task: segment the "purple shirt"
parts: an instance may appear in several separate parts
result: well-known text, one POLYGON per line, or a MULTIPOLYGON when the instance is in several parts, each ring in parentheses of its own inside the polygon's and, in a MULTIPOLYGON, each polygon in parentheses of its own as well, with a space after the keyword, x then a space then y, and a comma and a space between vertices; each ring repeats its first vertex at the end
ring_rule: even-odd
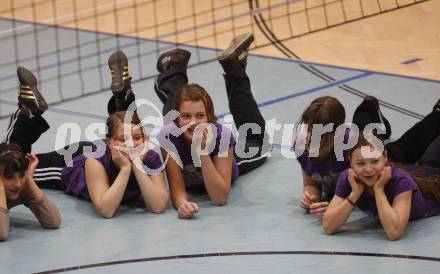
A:
MULTIPOLYGON (((77 155, 73 160, 73 166, 64 168, 61 175, 61 189, 67 194, 90 200, 90 196, 87 188, 85 172, 85 164, 87 157, 83 155, 77 155)), ((103 156, 95 159, 103 165, 111 185, 115 180, 118 174, 118 169, 113 162, 111 158, 111 154, 107 149, 103 156)), ((131 173, 124 195, 123 201, 132 199, 139 196, 140 192, 139 186, 133 173, 131 173)), ((154 150, 149 150, 143 161, 144 165, 151 169, 160 169, 162 164, 159 156, 154 150)))
MULTIPOLYGON (((411 202, 411 207, 409 221, 413 220, 438 215, 440 210, 439 205, 434 198, 425 197, 419 188, 416 183, 408 173, 392 165, 392 176, 390 180, 386 185, 384 189, 385 194, 391 205, 395 197, 404 192, 408 191, 412 191, 411 202)), ((374 197, 370 196, 366 189, 356 203, 356 206, 363 211, 371 210, 376 215, 378 214, 375 199, 374 197)), ((344 199, 351 193, 351 187, 348 181, 348 169, 347 171, 342 172, 338 180, 335 195, 344 199)))
MULTIPOLYGON (((344 150, 344 161, 338 161, 335 152, 333 148, 328 155, 324 159, 319 162, 316 162, 316 158, 309 157, 309 153, 306 151, 300 155, 297 155, 297 159, 303 171, 314 181, 318 183, 322 186, 322 192, 328 195, 333 196, 338 178, 341 172, 348 168, 350 166, 348 158, 344 150)), ((349 136, 349 131, 347 130, 344 136, 344 142, 347 143, 349 136)))
MULTIPOLYGON (((174 159, 179 166, 181 166, 186 188, 199 188, 204 186, 200 164, 200 160, 195 152, 191 153, 191 144, 187 142, 182 132, 179 132, 178 126, 173 122, 166 125, 162 128, 157 137, 160 145, 170 153, 175 155, 174 159)), ((227 156, 227 152, 230 147, 234 147, 236 143, 235 139, 230 130, 217 122, 211 124, 216 128, 216 138, 209 149, 211 158, 220 154, 227 156)), ((235 181, 239 174, 236 160, 233 156, 232 167, 231 182, 235 181)))

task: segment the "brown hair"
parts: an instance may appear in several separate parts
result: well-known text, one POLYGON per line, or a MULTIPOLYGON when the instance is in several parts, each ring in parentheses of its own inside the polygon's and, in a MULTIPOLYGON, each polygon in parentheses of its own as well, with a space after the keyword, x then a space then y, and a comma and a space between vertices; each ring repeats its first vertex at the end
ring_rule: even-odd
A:
POLYGON ((108 117, 106 123, 107 131, 106 138, 110 138, 114 137, 115 133, 116 130, 119 125, 123 124, 126 116, 128 117, 132 116, 131 117, 130 123, 134 125, 140 125, 140 120, 136 112, 123 111, 119 111, 113 113, 108 117))
MULTIPOLYGON (((304 123, 308 125, 310 131, 310 126, 316 124, 321 124, 325 125, 333 122, 333 133, 337 127, 345 122, 345 110, 343 106, 336 98, 329 96, 323 96, 317 98, 311 102, 309 106, 305 109, 300 118, 296 126, 296 131, 299 132, 299 126, 304 123)), ((321 137, 323 137, 322 142, 326 143, 329 141, 329 137, 328 132, 321 137)))
POLYGON ((15 144, 11 144, 1 143, 0 146, 0 166, 4 166, 3 172, 3 176, 12 175, 17 172, 21 175, 19 176, 24 176, 25 173, 28 167, 28 160, 24 156, 19 146, 15 144))
POLYGON ((298 124, 304 123, 309 124, 324 124, 334 123, 334 129, 345 122, 345 110, 343 106, 336 98, 329 96, 323 96, 317 98, 311 102, 309 106, 305 109, 301 116, 300 120, 298 124))
POLYGON ((409 173, 410 175, 414 180, 424 195, 428 197, 433 198, 439 203, 440 203, 440 176, 430 176, 425 174, 421 169, 409 170, 404 166, 401 165, 397 163, 394 163, 395 165, 409 173))
POLYGON ((191 101, 195 102, 198 101, 202 101, 205 107, 206 112, 208 121, 210 123, 216 122, 217 118, 214 113, 214 108, 213 103, 211 98, 205 89, 197 84, 185 84, 179 91, 175 96, 173 109, 179 111, 181 106, 184 101, 191 101))
MULTIPOLYGON (((393 165, 403 170, 409 174, 416 183, 419 188, 422 192, 424 196, 428 197, 433 198, 440 203, 440 176, 431 176, 427 175, 420 169, 411 170, 406 166, 400 163, 394 162, 389 162, 393 165)), ((354 150, 361 148, 362 146, 366 146, 371 145, 371 142, 367 140, 364 136, 362 132, 360 132, 358 142, 354 147, 350 149, 348 154, 350 159, 354 150)), ((375 137, 382 141, 383 140, 379 136, 375 135, 375 137)))

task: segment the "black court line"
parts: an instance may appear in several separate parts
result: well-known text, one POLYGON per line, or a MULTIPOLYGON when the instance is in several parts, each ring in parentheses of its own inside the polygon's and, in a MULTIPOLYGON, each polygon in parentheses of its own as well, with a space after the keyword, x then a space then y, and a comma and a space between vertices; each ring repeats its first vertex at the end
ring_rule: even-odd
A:
MULTIPOLYGON (((380 105, 400 113, 420 120, 424 118, 424 116, 404 108, 394 105, 383 100, 378 99, 380 105)), ((311 65, 307 66, 302 64, 300 66, 312 74, 320 78, 325 81, 330 83, 336 81, 335 79, 311 65)), ((368 94, 361 91, 345 84, 342 84, 337 86, 339 88, 361 98, 365 98, 368 94)))
MULTIPOLYGON (((295 58, 299 60, 302 59, 287 47, 276 35, 268 25, 266 22, 266 20, 259 10, 260 6, 259 4, 259 0, 249 0, 249 7, 253 16, 253 18, 257 25, 260 30, 265 36, 272 44, 274 46, 289 59, 295 58), (258 10, 254 11, 254 2, 257 9, 258 10), (258 18, 255 14, 259 14, 258 18)), ((383 100, 378 100, 380 105, 400 113, 420 120, 424 118, 424 116, 420 114, 416 113, 404 108, 394 105, 383 100)), ((312 65, 300 64, 303 69, 327 82, 332 82, 336 81, 334 78, 323 72, 312 65)), ((337 86, 339 88, 361 98, 365 98, 368 94, 345 84, 337 86)), ((402 64, 409 64, 422 60, 419 58, 403 62, 402 64)))
MULTIPOLYGON (((321 78, 323 76, 332 79, 331 77, 323 73, 317 69, 312 66, 315 65, 332 68, 354 71, 365 72, 373 74, 392 76, 401 78, 425 81, 439 83, 440 81, 418 77, 408 76, 396 74, 357 69, 342 67, 333 65, 314 63, 301 60, 296 60, 253 54, 253 56, 267 59, 288 62, 293 62, 302 65, 308 65, 316 71, 316 75, 321 78)), ((97 94, 108 91, 108 88, 104 88, 96 91, 86 93, 81 96, 81 98, 97 94)), ((65 102, 74 101, 78 99, 78 97, 74 97, 51 103, 49 104, 52 106, 57 105, 65 102)), ((54 27, 51 25, 41 23, 31 22, 23 20, 14 20, 18 22, 39 25, 49 26, 54 27)), ((152 76, 143 77, 139 79, 134 81, 133 83, 140 82, 151 79, 155 78, 156 75, 150 75, 152 76)), ((188 68, 208 63, 217 59, 213 58, 190 66, 188 68)), ((74 30, 93 33, 110 34, 108 33, 79 29, 74 30)), ((384 102, 381 103, 387 104, 391 109, 395 110, 399 109, 404 110, 404 109, 398 107, 384 102)), ((199 47, 199 48, 210 51, 220 51, 220 49, 203 47, 199 47)), ((0 120, 7 118, 11 115, 9 114, 0 116, 0 120)), ((412 113, 416 116, 409 114, 410 116, 415 117, 424 117, 421 115, 416 113, 412 113)), ((171 42, 156 40, 165 44, 171 44, 175 45, 175 43, 169 43, 171 42)), ((62 29, 71 30, 73 29, 68 27, 56 26, 62 29)), ((3 103, 9 104, 5 100, 0 100, 0 104, 3 103)), ((154 41, 151 39, 147 39, 143 38, 142 40, 149 41, 154 41)), ((193 45, 186 45, 182 44, 183 46, 194 47, 193 45)), ((0 20, 12 20, 5 18, 0 18, 0 20)), ((282 43, 282 40, 276 40, 280 43, 282 43)), ((405 111, 407 115, 411 111, 405 111)), ((361 97, 363 97, 359 94, 354 94, 361 97)), ((345 85, 347 89, 351 87, 345 85)), ((125 37, 131 39, 133 37, 125 37)), ((249 0, 251 4, 252 0, 249 0)), ((284 44, 284 48, 287 48, 284 44)))
MULTIPOLYGON (((72 27, 60 26, 52 24, 23 20, 14 18, 14 19, 0 16, 0 20, 17 22, 31 25, 35 28, 37 26, 42 26, 48 29, 55 28, 67 30, 72 30, 76 32, 81 32, 103 34, 109 36, 102 39, 103 41, 117 37, 133 39, 133 36, 121 34, 116 34, 108 32, 103 32, 81 29, 77 27, 72 27)), ((157 39, 153 39, 143 38, 138 40, 150 42, 159 42, 163 39, 184 33, 200 29, 224 22, 225 22, 250 15, 249 11, 232 16, 222 18, 209 22, 186 28, 176 31, 159 35, 157 39)), ((82 59, 95 56, 98 52, 92 52, 92 53, 80 56, 80 58, 75 58, 64 60, 60 63, 56 63, 49 65, 43 66, 38 70, 46 70, 59 65, 60 64, 66 64, 73 63, 82 59)), ((126 45, 108 48, 100 51, 105 52, 110 53, 116 50, 136 45, 137 41, 126 45)), ((12 74, 6 76, 0 77, 0 81, 11 79, 15 79, 16 75, 12 74)), ((280 3, 282 4, 271 5, 260 10, 266 10, 285 5, 285 3, 280 3)), ((85 46, 96 43, 93 40, 79 45, 80 46, 85 46)), ((77 49, 78 45, 61 49, 64 50, 71 50, 77 49)), ((38 56, 45 57, 53 54, 56 52, 51 52, 47 53, 44 53, 38 56)), ((19 61, 26 61, 33 60, 35 56, 24 58, 19 61)), ((18 36, 34 33, 36 31, 30 31, 28 32, 19 33, 18 36)), ((175 46, 186 44, 180 43, 174 43, 168 42, 166 43, 175 46)), ((4 63, 1 65, 12 65, 16 63, 14 61, 9 63, 4 63)), ((0 38, 5 39, 15 38, 12 36, 0 37, 0 38)), ((206 47, 196 45, 195 48, 206 49, 206 47)), ((147 55, 151 53, 156 53, 156 51, 146 52, 147 55)), ((57 78, 50 78, 43 81, 49 81, 57 78)), ((4 91, 10 91, 10 87, 4 91)), ((246 3, 246 0, 242 1, 246 3)), ((92 68, 96 70, 96 67, 92 68)), ((65 73, 64 76, 68 76, 65 73)))
POLYGON ((116 265, 144 262, 157 261, 176 260, 197 258, 220 257, 243 256, 279 255, 319 255, 352 256, 366 257, 385 258, 405 259, 427 261, 440 262, 440 257, 433 257, 410 255, 397 254, 379 253, 357 252, 324 251, 252 251, 250 252, 228 252, 210 253, 190 254, 169 256, 153 257, 124 260, 111 261, 100 263, 81 265, 33 273, 34 274, 38 274, 59 273, 71 271, 102 267, 116 265))
MULTIPOLYGON (((414 112, 404 108, 394 105, 383 100, 378 99, 380 105, 400 113, 414 118, 417 119, 422 120, 425 116, 414 112)), ((363 98, 369 94, 365 93, 345 84, 343 84, 339 86, 338 87, 356 96, 363 98)))
POLYGON ((411 59, 403 62, 401 64, 407 65, 415 63, 424 60, 420 58, 413 58, 415 59, 411 59))
MULTIPOLYGON (((333 82, 329 82, 325 84, 317 86, 298 92, 272 99, 258 103, 258 107, 263 107, 271 105, 290 99, 302 96, 311 93, 342 84, 348 82, 367 77, 373 74, 369 72, 366 72, 338 80, 333 82)), ((88 118, 92 118, 101 120, 105 120, 106 116, 92 114, 88 113, 84 113, 56 108, 53 107, 53 105, 60 104, 61 102, 55 103, 50 105, 47 111, 60 113, 82 117, 88 118)), ((16 102, 9 101, 0 99, 0 103, 10 105, 16 105, 16 102)), ((231 112, 226 112, 221 114, 217 115, 218 118, 222 118, 231 112)), ((65 102, 76 99, 70 98, 63 101, 65 102)))
MULTIPOLYGON (((271 41, 270 36, 274 37, 274 39, 278 42, 273 46, 277 46, 280 51, 284 53, 300 59, 300 58, 281 42, 291 39, 289 38, 279 39, 270 32, 264 35, 271 41), (284 49, 279 48, 280 47, 284 49)), ((42 23, 24 20, 1 17, 0 16, 0 20, 31 24, 37 26, 43 26, 49 28, 54 28, 53 24, 42 23)), ((113 38, 115 33, 93 31, 77 28, 62 26, 56 26, 56 28, 61 29, 78 31, 90 33, 109 35, 109 38, 113 38)), ((186 44, 178 43, 172 43, 158 39, 155 40, 151 39, 143 38, 138 40, 151 42, 155 42, 159 41, 162 43, 173 45, 184 45, 186 44)), ((266 25, 264 18, 262 18, 261 11, 268 10, 272 8, 280 6, 280 4, 276 5, 270 6, 263 8, 258 8, 257 11, 262 20, 262 24, 266 25)), ((252 14, 256 11, 250 11, 250 12, 241 14, 231 17, 220 19, 223 21, 252 14)), ((407 5, 403 5, 395 9, 388 10, 381 13, 383 13, 410 6, 430 0, 423 0, 407 5)), ((118 37, 127 38, 133 39, 133 37, 126 35, 119 34, 118 37)), ((15 79, 15 74, 13 75, 8 75, 7 78, 15 79)), ((208 49, 207 47, 193 46, 194 47, 204 49, 208 49)), ((353 21, 348 21, 343 23, 349 23, 353 21)), ((50 80, 54 80, 52 79, 45 79, 45 81, 50 80)), ((196 26, 197 29, 202 26, 196 26)), ((359 19, 362 19, 370 16, 364 17, 359 19)), ((212 22, 209 24, 213 24, 216 22, 212 22)), ((258 5, 259 7, 258 0, 256 0, 258 5)), ((330 27, 336 27, 337 25, 332 26, 330 27)), ((77 59, 72 60, 70 61, 76 61, 77 59)), ((249 0, 250 3, 253 0, 249 0)), ((373 15, 379 15, 380 13, 373 15)), ((178 33, 172 33, 173 35, 178 33)), ((191 46, 191 45, 185 45, 187 46, 191 46)), ((253 17, 255 18, 255 14, 253 17)), ((142 78, 139 80, 143 80, 142 78)))
MULTIPOLYGON (((259 9, 259 3, 257 0, 256 3, 257 13, 256 11, 255 13, 253 0, 249 0, 249 4, 250 14, 252 14, 253 19, 257 26, 272 46, 274 46, 282 53, 289 58, 291 58, 290 51, 290 49, 289 49, 282 44, 266 25, 264 17, 261 15, 261 11, 259 9), (260 25, 263 24, 264 26, 260 25)), ((301 59, 294 54, 293 54, 297 59, 301 59)))
MULTIPOLYGON (((434 82, 439 82, 438 80, 428 79, 426 78, 409 76, 390 73, 386 73, 366 70, 356 69, 332 65, 315 63, 304 61, 298 59, 296 62, 304 64, 316 65, 333 68, 344 69, 353 71, 374 72, 378 74, 394 76, 411 79, 434 82)), ((0 20, 7 21, 13 21, 21 23, 42 26, 49 28, 56 28, 64 30, 77 31, 114 36, 113 33, 94 31, 83 29, 61 26, 56 26, 48 24, 17 19, 12 19, 8 18, 0 17, 0 20)), ((175 43, 164 41, 159 39, 155 40, 146 38, 139 38, 140 40, 148 42, 159 42, 168 45, 174 46, 179 45, 188 47, 193 48, 197 48, 206 50, 211 51, 221 51, 221 49, 190 45, 191 44, 175 43)), ((282 58, 253 54, 255 56, 279 60, 295 62, 295 61, 282 58)), ((291 39, 287 39, 277 40, 283 47, 284 49, 290 51, 291 55, 296 55, 281 42, 291 39)), ((130 39, 134 39, 132 37, 120 34, 119 37, 130 39)), ((204 61, 206 63, 216 60, 215 58, 204 61)), ((140 81, 151 78, 150 77, 137 79, 140 81)), ((15 75, 9 75, 10 79, 15 78, 15 75)), ((124 45, 127 46, 131 46, 136 44, 136 43, 124 45)), ((430 1, 428 0, 421 0, 424 1, 430 1)), ((47 81, 48 79, 43 80, 47 81)))
MULTIPOLYGON (((301 58, 282 42, 267 24, 265 19, 261 12, 265 9, 260 8, 260 4, 259 0, 249 0, 250 14, 252 12, 254 20, 259 28, 264 34, 269 41, 270 41, 272 45, 276 47, 286 56, 290 59, 294 59, 301 60, 301 58), (254 5, 254 1, 258 17, 255 14, 254 5), (261 25, 258 23, 261 22, 261 25)), ((285 3, 288 5, 292 2, 292 0, 285 3)), ((290 16, 290 14, 287 15, 290 16)))
MULTIPOLYGON (((0 16, 0 20, 7 21, 13 21, 20 23, 41 26, 48 28, 57 28, 62 30, 79 31, 87 33, 107 35, 115 37, 114 33, 77 28, 38 22, 26 20, 9 18, 0 16)), ((179 45, 194 48, 198 48, 213 51, 222 51, 222 49, 201 46, 197 46, 189 44, 171 42, 158 39, 140 38, 138 37, 139 40, 149 42, 159 42, 165 44, 174 46, 179 45)), ((408 7, 432 0, 421 0, 416 2, 405 5, 402 5, 397 8, 384 11, 381 13, 369 15, 355 20, 349 20, 343 23, 349 23, 381 14, 408 7)), ((404 78, 414 79, 428 81, 438 82, 438 80, 429 79, 420 77, 415 77, 389 73, 376 72, 376 73, 386 75, 396 76, 404 78)), ((345 69, 355 71, 359 70, 356 69, 332 65, 300 61, 300 63, 305 63, 323 66, 327 67, 345 69)), ((227 18, 221 20, 228 20, 247 15, 253 14, 256 11, 250 11, 250 12, 227 18)), ((257 11, 259 12, 280 6, 279 4, 258 9, 257 11)), ((272 57, 254 54, 254 56, 257 56, 274 59, 280 59, 286 61, 294 61, 292 60, 285 60, 282 58, 272 57)), ((133 36, 118 34, 120 38, 134 39, 133 36)), ((292 39, 290 38, 284 38, 282 39, 278 39, 279 43, 292 39)), ((281 45, 287 50, 294 54, 289 48, 281 45)), ((360 70, 364 72, 374 72, 376 71, 360 70)), ((330 27, 336 27, 340 25, 333 25, 330 27)), ((316 32, 317 31, 313 31, 304 35, 316 32)), ((11 78, 15 78, 15 75, 11 75, 11 78)), ((327 29, 320 29, 319 32, 327 29)), ((174 33, 171 35, 178 34, 179 33, 174 33)), ((215 22, 211 22, 213 25, 215 22)))

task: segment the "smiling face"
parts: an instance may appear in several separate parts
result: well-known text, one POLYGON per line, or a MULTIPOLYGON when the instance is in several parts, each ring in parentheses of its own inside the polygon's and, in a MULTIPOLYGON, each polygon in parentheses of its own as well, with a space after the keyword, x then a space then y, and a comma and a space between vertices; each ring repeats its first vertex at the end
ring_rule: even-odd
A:
POLYGON ((184 136, 187 141, 191 143, 194 132, 194 130, 199 124, 204 123, 208 123, 207 112, 204 104, 202 100, 194 101, 187 100, 182 102, 178 111, 179 111, 180 115, 177 119, 177 124, 179 128, 189 125, 192 125, 184 132, 184 136))
POLYGON ((133 124, 126 124, 120 123, 116 128, 113 134, 109 139, 110 143, 113 145, 123 147, 130 146, 137 147, 143 143, 144 141, 144 136, 141 128, 133 124))
MULTIPOLYGON (((352 152, 351 157, 351 166, 352 168, 358 176, 359 180, 368 186, 373 187, 378 180, 380 176, 380 174, 383 170, 387 161, 386 153, 380 155, 379 157, 367 158, 362 155, 361 148, 357 148, 352 152)), ((370 145, 371 150, 374 147, 370 145)))
POLYGON ((137 126, 141 124, 141 122, 136 113, 119 111, 111 114, 108 118, 106 122, 107 130, 106 142, 108 146, 131 147, 137 147, 148 140, 148 136, 144 134, 141 126, 137 126))
POLYGON ((16 172, 9 174, 4 174, 5 167, 4 166, 0 166, 0 181, 3 183, 7 199, 10 200, 14 201, 18 199, 25 185, 25 178, 24 173, 16 172))
POLYGON ((16 201, 19 197, 21 192, 26 184, 26 180, 25 175, 27 171, 28 165, 28 160, 26 159, 18 146, 14 144, 10 144, 0 143, 0 183, 3 185, 7 199, 11 201, 16 201))

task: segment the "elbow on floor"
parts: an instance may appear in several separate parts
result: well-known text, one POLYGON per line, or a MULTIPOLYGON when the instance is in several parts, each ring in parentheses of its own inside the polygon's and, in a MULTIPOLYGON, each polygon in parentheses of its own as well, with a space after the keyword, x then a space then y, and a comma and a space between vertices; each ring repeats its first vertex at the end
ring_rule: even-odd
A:
POLYGON ((390 227, 387 229, 384 228, 386 227, 383 227, 388 240, 393 241, 400 239, 400 238, 403 234, 406 226, 402 228, 400 226, 396 225, 397 226, 390 227))
POLYGON ((99 214, 104 218, 106 219, 110 219, 113 218, 113 217, 115 213, 116 212, 111 212, 103 210, 98 209, 99 214))
POLYGON ((227 200, 227 196, 220 198, 212 199, 212 201, 211 201, 213 205, 218 206, 224 206, 222 205, 226 204, 227 200))
POLYGON ((49 229, 58 229, 60 227, 61 223, 61 216, 58 216, 57 218, 52 221, 52 223, 48 224, 45 226, 44 227, 44 228, 49 229))
POLYGON ((329 223, 324 218, 323 220, 322 226, 324 231, 324 232, 326 235, 330 235, 334 234, 335 230, 336 229, 332 229, 329 223))
POLYGON ((323 227, 324 233, 327 235, 333 235, 335 231, 325 227, 323 227))
POLYGON ((94 203, 95 208, 102 217, 106 219, 112 219, 115 214, 117 210, 117 208, 114 209, 108 208, 102 204, 100 203, 94 203))
POLYGON ((163 204, 155 207, 151 207, 150 210, 151 212, 155 214, 159 214, 163 213, 166 209, 167 207, 167 203, 165 203, 163 204))
POLYGON ((8 232, 4 233, 1 233, 0 236, 0 242, 3 242, 8 240, 8 232))
POLYGON ((167 195, 168 194, 164 195, 160 202, 157 205, 153 206, 150 208, 151 212, 155 213, 156 214, 160 214, 164 212, 167 209, 169 200, 169 196, 167 195))
POLYGON ((388 240, 393 241, 395 241, 400 239, 402 233, 394 232, 390 232, 392 233, 386 233, 388 240))

